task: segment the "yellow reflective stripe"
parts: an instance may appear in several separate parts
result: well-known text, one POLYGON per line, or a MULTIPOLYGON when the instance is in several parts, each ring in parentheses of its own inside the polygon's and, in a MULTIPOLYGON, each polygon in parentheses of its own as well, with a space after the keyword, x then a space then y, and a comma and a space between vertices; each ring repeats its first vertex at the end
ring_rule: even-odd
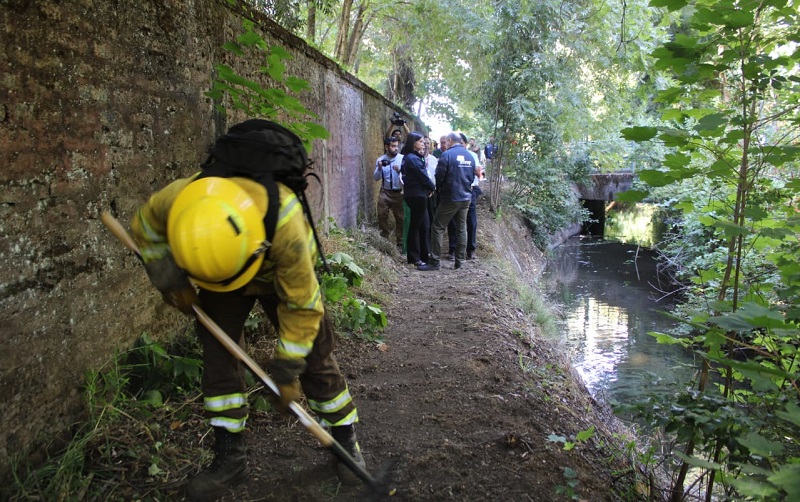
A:
POLYGON ((307 303, 300 305, 289 302, 286 303, 288 310, 297 310, 301 309, 310 310, 314 310, 318 304, 321 298, 321 291, 319 285, 317 284, 314 291, 311 299, 307 303))
POLYGON ((240 419, 236 419, 225 417, 213 417, 209 420, 209 424, 214 427, 219 427, 224 428, 231 432, 240 432, 244 430, 247 417, 246 415, 245 417, 240 419))
POLYGON ((313 345, 313 341, 306 343, 299 343, 290 341, 283 338, 279 338, 276 350, 278 354, 285 356, 288 358, 304 358, 311 352, 313 345))
POLYGON ((322 402, 308 399, 308 405, 313 411, 323 413, 333 413, 340 410, 353 401, 348 388, 345 389, 345 390, 333 399, 322 402))
POLYGON ((142 260, 146 263, 163 258, 165 256, 170 253, 170 246, 166 243, 161 243, 157 244, 144 247, 139 249, 142 260))
POLYGON ((317 251, 316 242, 313 232, 309 225, 307 237, 308 248, 313 260, 316 260, 317 251))
POLYGON ((144 239, 148 244, 140 247, 139 252, 142 260, 146 263, 162 258, 169 253, 170 248, 165 235, 162 235, 155 231, 149 221, 145 218, 143 210, 139 209, 137 212, 137 217, 140 224, 140 229, 143 234, 144 239))
POLYGON ((246 399, 244 394, 240 393, 226 395, 207 397, 204 398, 204 408, 209 411, 219 412, 234 409, 240 408, 246 404, 246 399))
POLYGON ((334 423, 324 419, 321 419, 319 423, 324 427, 334 427, 353 424, 358 422, 358 416, 357 411, 355 408, 352 412, 342 419, 334 423))
POLYGON ((293 194, 289 197, 285 197, 282 203, 278 218, 276 229, 281 227, 296 213, 302 210, 300 203, 296 196, 293 194))
POLYGON ((137 213, 137 216, 141 224, 141 229, 144 234, 143 237, 150 242, 155 243, 166 242, 166 236, 162 235, 155 231, 148 221, 144 216, 142 209, 140 208, 137 213))

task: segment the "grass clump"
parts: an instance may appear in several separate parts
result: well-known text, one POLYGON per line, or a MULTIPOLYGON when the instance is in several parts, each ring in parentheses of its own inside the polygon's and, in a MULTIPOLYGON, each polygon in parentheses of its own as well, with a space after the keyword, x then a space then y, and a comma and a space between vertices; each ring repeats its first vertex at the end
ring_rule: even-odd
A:
MULTIPOLYGON (((163 342, 155 341, 145 333, 128 349, 117 353, 101 367, 86 374, 83 395, 85 419, 63 434, 68 440, 50 441, 43 462, 17 458, 13 467, 15 481, 0 493, 0 499, 13 501, 116 500, 167 500, 179 498, 184 483, 209 461, 211 453, 201 444, 210 427, 204 422, 200 383, 202 371, 202 350, 192 328, 163 342)), ((374 236, 368 232, 348 233, 334 228, 326 238, 324 244, 332 271, 322 276, 322 281, 332 281, 340 297, 326 297, 326 305, 341 335, 380 342, 386 316, 378 305, 384 299, 377 284, 396 280, 390 258, 373 246, 374 236)), ((274 332, 262 310, 257 307, 246 322, 247 351, 258 361, 264 362, 274 347, 274 332)), ((269 412, 271 408, 260 383, 248 373, 251 413, 269 412)))
POLYGON ((131 349, 117 353, 102 367, 87 374, 83 394, 87 419, 76 427, 68 444, 58 450, 53 443, 48 450, 55 450, 43 465, 35 467, 16 465, 14 483, 10 490, 9 500, 82 500, 135 499, 148 495, 169 496, 172 490, 165 480, 185 477, 202 457, 199 447, 177 449, 168 445, 177 443, 175 436, 184 436, 179 442, 191 444, 201 419, 202 405, 199 400, 200 356, 195 337, 183 336, 165 345, 154 342, 144 333, 131 349), (136 487, 129 480, 138 480, 136 487), (143 486, 141 479, 149 480, 143 486))

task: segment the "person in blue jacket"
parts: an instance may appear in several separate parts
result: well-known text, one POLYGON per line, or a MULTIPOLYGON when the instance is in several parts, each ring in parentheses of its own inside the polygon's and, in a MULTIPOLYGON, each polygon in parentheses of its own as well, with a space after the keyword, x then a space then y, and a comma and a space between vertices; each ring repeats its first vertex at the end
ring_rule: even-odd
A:
POLYGON ((442 240, 444 232, 451 219, 455 219, 457 226, 457 243, 454 269, 460 269, 466 257, 467 237, 467 215, 472 197, 472 191, 471 186, 476 175, 480 174, 480 167, 476 165, 474 157, 464 146, 462 137, 457 132, 453 132, 448 135, 450 146, 442 155, 437 165, 435 186, 440 198, 433 224, 431 235, 431 250, 429 260, 426 264, 417 268, 422 271, 432 271, 440 269, 440 263, 442 240))

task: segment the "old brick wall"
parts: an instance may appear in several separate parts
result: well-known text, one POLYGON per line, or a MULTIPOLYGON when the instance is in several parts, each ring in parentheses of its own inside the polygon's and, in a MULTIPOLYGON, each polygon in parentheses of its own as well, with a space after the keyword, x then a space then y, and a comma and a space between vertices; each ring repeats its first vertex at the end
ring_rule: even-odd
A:
MULTIPOLYGON (((240 32, 242 15, 223 0, 0 0, 0 187, 0 393, 0 479, 8 479, 12 456, 29 457, 50 439, 65 436, 83 414, 81 387, 85 370, 98 368, 118 348, 124 348, 145 331, 157 335, 187 328, 187 320, 162 304, 137 263, 99 222, 100 212, 110 209, 126 226, 137 207, 155 190, 176 178, 193 173, 215 135, 233 122, 219 115, 204 94, 211 82, 213 65, 226 58, 220 46, 240 32)), ((285 46, 295 57, 287 72, 310 81, 313 90, 303 99, 331 132, 331 138, 315 146, 313 157, 323 185, 312 184, 311 200, 319 222, 332 216, 340 227, 352 228, 361 215, 371 220, 377 195, 371 176, 375 158, 382 152, 381 136, 395 107, 297 38, 262 19, 265 38, 285 46)))

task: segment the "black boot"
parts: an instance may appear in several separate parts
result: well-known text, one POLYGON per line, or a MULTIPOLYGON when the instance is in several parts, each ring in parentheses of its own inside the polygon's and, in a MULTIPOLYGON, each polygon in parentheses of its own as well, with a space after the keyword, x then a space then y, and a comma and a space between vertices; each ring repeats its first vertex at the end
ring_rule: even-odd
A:
MULTIPOLYGON (((345 425, 347 426, 331 427, 331 436, 346 450, 359 466, 365 468, 366 464, 359 446, 353 425, 345 425)), ((338 461, 336 465, 337 475, 342 483, 348 485, 355 485, 360 483, 360 478, 354 473, 350 469, 344 462, 338 461)))
POLYGON ((246 470, 246 449, 243 435, 239 433, 232 433, 222 427, 215 427, 214 459, 209 468, 200 473, 188 483, 186 493, 190 500, 212 500, 219 496, 229 487, 235 484, 243 478, 246 470))

